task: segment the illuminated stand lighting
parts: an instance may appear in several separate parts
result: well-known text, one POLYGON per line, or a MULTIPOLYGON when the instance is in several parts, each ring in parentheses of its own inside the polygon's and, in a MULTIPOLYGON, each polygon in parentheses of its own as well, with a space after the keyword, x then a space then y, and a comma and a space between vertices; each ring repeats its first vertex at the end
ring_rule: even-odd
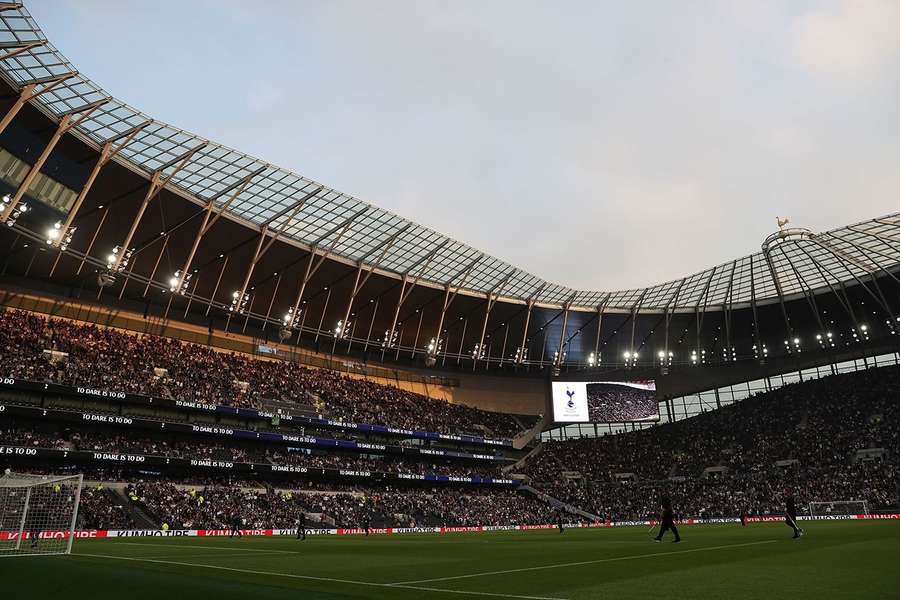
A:
POLYGON ((336 339, 346 339, 349 335, 352 328, 352 322, 348 320, 346 322, 339 320, 334 330, 334 335, 336 339))
POLYGON ((637 352, 625 351, 623 357, 624 355, 625 367, 634 367, 639 356, 637 352))
POLYGON ((669 368, 673 362, 674 354, 672 351, 668 351, 660 350, 657 354, 660 370, 661 374, 667 375, 669 371, 669 368))
POLYGON ((691 361, 692 365, 702 364, 706 364, 706 350, 702 349, 699 353, 696 349, 691 351, 691 361))
POLYGON ((398 330, 395 329, 394 331, 387 330, 385 331, 381 346, 383 348, 392 348, 396 347, 398 339, 398 330))
MULTIPOLYGON (((21 201, 10 214, 6 222, 7 226, 12 227, 20 216, 28 211, 29 209, 28 205, 21 201)), ((0 214, 6 213, 9 209, 11 198, 9 194, 5 194, 0 201, 0 214)))
MULTIPOLYGON (((119 254, 124 250, 119 246, 115 246, 111 252, 107 257, 107 269, 112 270, 116 264, 119 254)), ((134 252, 133 248, 124 252, 124 254, 118 264, 117 271, 123 271, 131 259, 134 252)))
POLYGON ((558 350, 554 352, 553 361, 553 365, 558 367, 562 363, 566 360, 567 355, 567 351, 563 351, 561 357, 558 350))
POLYGON ((766 359, 768 355, 768 349, 766 344, 762 344, 761 348, 755 344, 753 347, 754 357, 762 361, 766 359))
POLYGON ((235 312, 242 315, 246 310, 249 299, 249 293, 245 293, 242 297, 239 291, 233 291, 231 304, 228 309, 229 312, 235 312))
POLYGON ((191 278, 194 273, 187 273, 182 276, 181 270, 177 270, 169 280, 169 292, 176 293, 182 295, 186 294, 189 284, 191 278))
POLYGON ((513 357, 515 364, 522 364, 528 360, 528 346, 524 347, 517 347, 517 348, 513 357))
POLYGON ((735 362, 737 359, 735 346, 729 349, 722 347, 722 358, 723 362, 735 362))
POLYGON ((298 309, 295 314, 294 308, 289 308, 282 320, 283 324, 279 331, 279 339, 283 342, 291 337, 294 329, 298 327, 300 318, 302 313, 302 309, 298 309))
POLYGON ((801 352, 800 343, 800 339, 795 337, 792 341, 793 343, 792 345, 790 340, 784 340, 785 349, 788 354, 790 354, 794 352, 799 353, 801 352))
POLYGON ((76 227, 68 227, 64 232, 62 229, 62 223, 58 220, 54 225, 49 228, 46 233, 46 243, 50 246, 58 247, 61 251, 65 251, 72 240, 73 235, 76 230, 76 227))
POLYGON ((475 344, 471 354, 474 360, 480 360, 485 358, 486 350, 486 344, 475 344))
POLYGON ((433 367, 436 363, 436 356, 442 352, 443 348, 443 338, 432 338, 426 347, 426 355, 425 362, 426 366, 433 367))
MULTIPOLYGON (((895 325, 895 323, 889 320, 885 321, 889 329, 891 335, 895 335, 897 333, 895 325)), ((900 317, 896 317, 894 321, 900 322, 900 317)))
POLYGON ((588 357, 587 362, 588 366, 592 367, 597 365, 599 363, 599 359, 597 355, 593 352, 591 352, 588 357))
POLYGON ((835 346, 833 339, 833 335, 831 332, 827 332, 824 336, 821 334, 816 334, 816 339, 818 343, 821 348, 825 348, 829 347, 834 348, 835 346))
POLYGON ((119 246, 115 246, 107 258, 106 270, 98 273, 97 282, 102 287, 106 287, 115 283, 116 277, 116 273, 123 271, 127 266, 133 255, 134 249, 125 250, 119 246), (121 259, 119 259, 120 253, 122 253, 121 259))
POLYGON ((855 342, 857 342, 869 339, 869 327, 865 324, 859 325, 859 334, 856 329, 852 330, 852 334, 855 342))

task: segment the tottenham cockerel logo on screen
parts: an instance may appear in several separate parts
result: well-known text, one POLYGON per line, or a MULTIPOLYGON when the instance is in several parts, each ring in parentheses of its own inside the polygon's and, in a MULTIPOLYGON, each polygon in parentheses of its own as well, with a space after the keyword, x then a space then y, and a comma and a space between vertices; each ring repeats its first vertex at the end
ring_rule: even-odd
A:
POLYGON ((584 422, 588 421, 587 398, 585 384, 580 382, 552 382, 551 389, 553 415, 556 422, 584 422))

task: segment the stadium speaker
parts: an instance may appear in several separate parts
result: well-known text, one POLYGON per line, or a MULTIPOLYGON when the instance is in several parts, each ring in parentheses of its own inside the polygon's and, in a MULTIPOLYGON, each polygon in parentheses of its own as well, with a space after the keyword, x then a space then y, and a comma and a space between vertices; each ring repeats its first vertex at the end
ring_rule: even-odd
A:
POLYGON ((286 327, 282 327, 279 331, 279 341, 283 342, 291 337, 293 333, 291 329, 286 327))
POLYGON ((430 355, 425 358, 425 365, 428 367, 434 367, 436 364, 436 358, 430 355))
POLYGON ((97 282, 98 286, 103 287, 109 287, 115 283, 115 276, 111 273, 106 271, 102 271, 97 274, 97 282))

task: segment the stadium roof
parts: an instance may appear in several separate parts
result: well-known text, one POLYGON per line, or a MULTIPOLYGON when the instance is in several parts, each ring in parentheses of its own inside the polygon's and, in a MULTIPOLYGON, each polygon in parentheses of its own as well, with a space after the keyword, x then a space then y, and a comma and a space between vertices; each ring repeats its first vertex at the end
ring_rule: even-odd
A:
POLYGON ((54 120, 92 108, 71 131, 95 149, 135 134, 114 160, 150 179, 155 174, 172 175, 165 188, 202 205, 212 200, 221 206, 230 200, 229 215, 256 228, 283 228, 283 236, 304 249, 329 250, 335 259, 375 266, 380 273, 396 277, 408 274, 419 277, 418 284, 442 286, 516 302, 534 301, 538 305, 587 310, 603 307, 607 311, 702 310, 807 294, 894 271, 900 258, 900 213, 817 234, 801 230, 787 230, 772 236, 758 252, 676 280, 644 288, 608 292, 577 290, 550 282, 460 242, 308 178, 159 121, 108 95, 103 89, 81 73, 48 41, 27 10, 18 3, 0 3, 0 75, 17 90, 33 84, 42 91, 31 102, 54 120), (298 212, 292 210, 305 200, 298 212))

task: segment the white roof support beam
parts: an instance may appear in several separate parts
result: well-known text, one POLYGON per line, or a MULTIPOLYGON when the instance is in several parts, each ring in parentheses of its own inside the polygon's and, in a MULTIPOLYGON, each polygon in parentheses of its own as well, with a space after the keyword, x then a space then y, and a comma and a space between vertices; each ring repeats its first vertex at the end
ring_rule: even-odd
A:
POLYGON ((473 371, 474 371, 481 353, 482 347, 486 333, 488 321, 492 310, 501 294, 503 289, 517 269, 513 268, 507 273, 505 277, 488 292, 486 303, 486 308, 480 338, 478 343, 477 350, 473 363, 473 371))
MULTIPOLYGON (((788 259, 788 262, 798 282, 803 290, 808 303, 813 313, 818 326, 821 333, 825 333, 825 328, 821 320, 815 296, 811 288, 793 262, 788 259)), ((787 256, 782 247, 782 252, 787 260, 787 256)))
POLYGON ((703 322, 703 318, 705 315, 705 309, 707 305, 708 295, 711 283, 716 273, 717 267, 714 267, 711 271, 709 276, 706 281, 703 291, 696 304, 694 309, 695 313, 696 333, 696 351, 699 358, 702 354, 702 348, 700 348, 700 336, 703 322), (699 310, 702 303, 704 309, 703 311, 699 310))
POLYGON ((725 344, 726 350, 725 354, 727 359, 733 358, 732 354, 731 323, 733 288, 734 278, 737 266, 737 260, 733 260, 730 272, 728 285, 722 308, 725 324, 725 344))
POLYGON ((811 240, 838 258, 841 265, 844 269, 873 299, 885 312, 890 317, 892 324, 894 321, 893 313, 881 293, 880 288, 878 288, 874 270, 869 269, 854 259, 844 252, 823 241, 817 236, 811 240), (847 265, 847 262, 866 272, 870 279, 870 282, 876 287, 878 294, 872 291, 847 265))
POLYGON ((803 247, 798 245, 798 247, 816 268, 820 276, 826 284, 829 289, 841 305, 854 324, 854 327, 858 329, 859 324, 855 313, 844 288, 840 284, 839 280, 827 267, 822 265, 803 247), (839 286, 839 290, 832 285, 831 279, 837 280, 839 286))
POLYGON ((310 248, 309 258, 305 272, 296 298, 289 312, 292 316, 289 328, 293 327, 293 320, 297 318, 299 308, 308 283, 329 256, 357 218, 369 210, 369 206, 350 216, 342 222, 333 227, 317 239, 310 248), (337 234, 327 249, 317 259, 318 249, 318 244, 337 232, 337 234))
POLYGON ((629 347, 630 352, 635 353, 634 342, 637 316, 647 293, 647 289, 646 287, 635 304, 633 305, 631 313, 631 331, 629 347))
POLYGON ((392 342, 399 317, 400 310, 410 294, 423 275, 428 269, 433 259, 441 249, 448 244, 450 240, 445 238, 441 243, 437 245, 424 256, 419 259, 408 269, 403 273, 400 292, 390 328, 386 333, 386 341, 388 346, 392 342), (409 281, 409 276, 412 271, 417 269, 417 273, 410 285, 409 281))
MULTIPOLYGON (((863 248, 854 242, 832 233, 830 236, 851 245, 858 251, 863 254, 872 253, 887 260, 889 266, 898 262, 896 257, 893 257, 874 248, 870 247, 863 248)), ((871 262, 877 266, 880 271, 893 280, 898 283, 900 283, 900 279, 890 271, 888 269, 884 264, 880 263, 869 257, 867 257, 871 262)))
MULTIPOLYGON (((886 260, 886 264, 889 266, 894 265, 898 263, 898 257, 887 254, 884 252, 873 247, 862 247, 856 242, 830 232, 829 236, 843 242, 851 245, 863 254, 871 253, 886 260)), ((879 269, 888 274, 892 275, 883 264, 869 258, 879 269)), ((889 245, 885 244, 889 250, 893 248, 889 245)))
POLYGON ((104 99, 99 101, 74 109, 63 114, 51 138, 16 190, 5 210, 0 215, 0 223, 5 223, 25 194, 63 135, 89 117, 96 109, 109 101, 109 99, 104 99), (73 114, 82 113, 78 118, 73 119, 73 114))
POLYGON ((27 42, 8 42, 0 43, 0 49, 9 49, 9 51, 4 54, 0 55, 0 62, 14 57, 22 53, 27 52, 35 48, 43 46, 47 43, 46 40, 37 40, 39 41, 27 42))
POLYGON ((543 291, 547 284, 542 282, 530 295, 526 303, 527 308, 521 341, 519 348, 519 355, 516 362, 521 363, 525 361, 527 338, 530 322, 531 314, 537 298, 543 291))
POLYGON ((349 319, 355 299, 366 283, 372 274, 380 265, 388 252, 399 236, 412 225, 408 224, 403 227, 384 240, 371 250, 358 261, 358 266, 354 283, 348 302, 343 321, 344 327, 349 319), (381 252, 377 258, 366 270, 365 276, 361 280, 362 273, 365 267, 365 260, 374 252, 381 248, 381 252))
POLYGON ((557 354, 553 362, 558 367, 563 361, 563 353, 566 342, 566 334, 569 312, 572 304, 578 293, 573 293, 565 303, 563 307, 563 320, 557 354))
POLYGON ((120 250, 111 264, 110 271, 114 273, 120 270, 122 259, 127 253, 133 237, 150 202, 156 197, 169 181, 189 163, 194 154, 206 146, 206 141, 190 149, 162 166, 152 174, 149 186, 144 198, 121 245, 120 250), (171 166, 176 166, 170 174, 166 175, 162 172, 171 166))
MULTIPOLYGON (((778 296, 781 311, 788 335, 790 338, 794 337, 793 329, 787 312, 782 288, 776 268, 769 252, 764 252, 763 256, 767 266, 778 296)), ((800 246, 798 242, 794 242, 799 248, 800 246)), ((785 253, 785 257, 790 261, 789 257, 785 253)))
POLYGON ((289 208, 290 212, 290 216, 282 222, 279 228, 269 238, 270 233, 269 226, 274 219, 280 218, 283 214, 275 217, 262 227, 257 245, 253 256, 249 264, 239 292, 238 298, 243 298, 247 290, 251 278, 256 266, 274 244, 281 236, 285 230, 303 207, 308 199, 318 191, 317 189, 314 193, 308 194, 296 202, 289 208))
POLYGON ((139 131, 151 124, 152 120, 147 120, 106 141, 102 148, 98 159, 75 201, 69 210, 60 228, 62 235, 54 242, 57 246, 71 226, 102 168, 133 140, 139 131))
POLYGON ((600 343, 602 327, 603 315, 611 297, 611 293, 607 293, 604 299, 597 307, 597 318, 598 324, 595 338, 594 353, 596 364, 598 364, 600 359, 600 343))
POLYGON ((20 90, 19 96, 0 122, 0 132, 1 134, 26 103, 39 96, 52 90, 61 84, 66 80, 77 75, 77 72, 73 72, 41 78, 25 82, 20 90), (44 85, 40 90, 35 90, 38 85, 44 85))
POLYGON ((191 266, 202 239, 211 229, 236 198, 241 194, 254 178, 266 170, 265 165, 247 174, 213 196, 208 200, 206 206, 203 210, 204 217, 195 237, 183 267, 176 277, 177 281, 175 285, 171 286, 176 292, 182 290, 185 278, 190 271, 191 266), (215 202, 226 194, 230 194, 224 204, 217 209, 215 202))
POLYGON ((667 302, 664 311, 664 350, 667 359, 669 352, 669 341, 670 325, 674 312, 674 307, 672 311, 668 310, 675 305, 677 305, 677 300, 686 281, 687 277, 681 279, 674 293, 667 302))
POLYGON ((479 254, 449 280, 445 284, 445 291, 443 303, 439 319, 434 337, 435 341, 434 351, 436 355, 439 345, 436 341, 440 339, 443 329, 443 324, 447 311, 449 307, 455 299, 459 291, 465 284, 474 268, 481 260, 485 254, 479 254), (458 278, 461 282, 455 287, 451 294, 451 287, 458 278))

